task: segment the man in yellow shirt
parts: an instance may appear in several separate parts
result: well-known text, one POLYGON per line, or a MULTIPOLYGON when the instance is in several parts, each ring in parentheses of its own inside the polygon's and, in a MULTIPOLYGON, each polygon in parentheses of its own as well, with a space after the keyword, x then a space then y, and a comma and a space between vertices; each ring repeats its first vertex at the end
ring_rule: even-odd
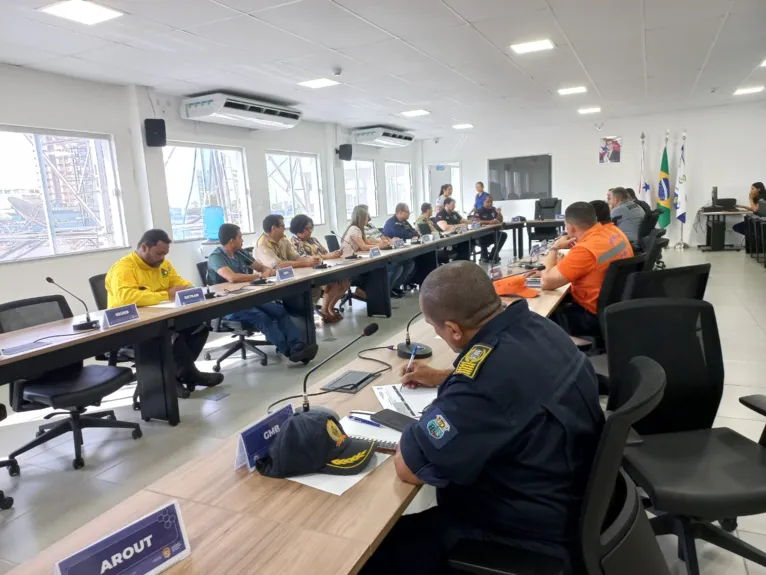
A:
MULTIPOLYGON (((112 308, 135 303, 139 307, 154 305, 167 300, 174 300, 177 292, 193 285, 180 276, 166 258, 172 241, 164 230, 152 229, 143 234, 135 251, 117 261, 108 272, 105 282, 108 295, 108 307, 112 308)), ((223 381, 223 375, 219 373, 204 373, 199 371, 194 363, 204 347, 209 333, 205 323, 175 332, 172 337, 177 381, 188 386, 215 386, 223 381)), ((179 396, 188 397, 190 392, 179 385, 179 396)))

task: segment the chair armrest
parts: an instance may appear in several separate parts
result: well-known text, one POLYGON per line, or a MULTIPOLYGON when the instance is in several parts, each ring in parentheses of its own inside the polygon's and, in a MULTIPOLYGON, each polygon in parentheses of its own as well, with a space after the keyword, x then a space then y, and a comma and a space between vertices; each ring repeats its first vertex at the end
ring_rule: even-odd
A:
POLYGON ((631 426, 628 437, 626 441, 626 447, 637 447, 643 445, 643 439, 631 426))
POLYGON ((761 415, 766 416, 766 395, 758 394, 746 396, 739 398, 740 403, 745 406, 761 415))

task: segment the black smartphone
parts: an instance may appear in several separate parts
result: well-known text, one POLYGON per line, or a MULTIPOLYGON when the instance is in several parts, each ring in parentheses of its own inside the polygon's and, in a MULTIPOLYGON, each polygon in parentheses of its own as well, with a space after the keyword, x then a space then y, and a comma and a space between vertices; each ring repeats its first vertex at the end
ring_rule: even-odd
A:
POLYGON ((263 285, 267 283, 267 279, 265 278, 260 278, 250 281, 250 285, 256 286, 259 285, 263 285))
POLYGON ((324 269, 328 267, 327 264, 323 263, 321 263, 314 266, 313 265, 313 269, 324 269))
POLYGON ((375 422, 400 432, 403 432, 407 426, 418 421, 417 419, 404 415, 396 411, 388 409, 384 409, 376 413, 375 413, 370 416, 371 421, 375 422))

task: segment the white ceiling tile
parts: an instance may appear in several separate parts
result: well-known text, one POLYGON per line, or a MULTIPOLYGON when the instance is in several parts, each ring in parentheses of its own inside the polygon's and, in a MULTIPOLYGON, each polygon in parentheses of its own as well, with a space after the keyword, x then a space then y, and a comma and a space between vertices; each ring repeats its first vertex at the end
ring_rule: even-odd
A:
POLYGON ((239 10, 243 12, 250 13, 271 8, 282 5, 301 2, 303 0, 215 0, 217 2, 233 9, 239 10))
POLYGON ((547 0, 554 15, 572 44, 581 41, 592 41, 597 39, 604 43, 608 39, 613 39, 612 45, 620 42, 622 34, 637 34, 641 32, 640 23, 642 18, 641 7, 642 3, 636 0, 589 0, 585 2, 574 2, 570 0, 547 0))
POLYGON ((658 76, 675 75, 679 76, 679 85, 682 74, 693 79, 687 87, 687 92, 691 89, 697 74, 702 68, 720 25, 720 18, 710 20, 698 20, 693 25, 672 28, 672 33, 668 30, 663 28, 646 30, 646 63, 648 76, 658 76))
POLYGON ((698 20, 709 20, 723 18, 732 5, 732 0, 674 0, 670 3, 666 0, 645 0, 645 19, 647 29, 686 27, 693 26, 698 20))
POLYGON ((410 39, 409 43, 439 61, 449 64, 453 64, 486 57, 497 52, 495 47, 470 25, 467 24, 450 28, 446 31, 433 29, 425 30, 416 38, 410 39))
POLYGON ((99 0, 101 4, 108 6, 126 13, 141 16, 177 28, 184 28, 236 16, 242 13, 211 0, 99 0))
MULTIPOLYGON (((488 39, 496 46, 506 52, 511 53, 510 45, 546 39, 550 39, 556 46, 565 46, 567 42, 565 36, 561 32, 551 12, 547 9, 524 12, 517 17, 504 19, 500 18, 492 18, 475 22, 474 26, 488 39)), ((514 55, 515 58, 523 59, 536 54, 514 55)), ((549 50, 544 54, 551 54, 549 50)))
POLYGON ((376 67, 333 51, 327 50, 322 50, 309 56, 289 59, 283 63, 297 71, 300 77, 297 81, 302 81, 322 77, 333 79, 340 82, 352 82, 356 80, 375 75, 379 75, 383 72, 376 67), (338 69, 342 70, 340 76, 334 77, 333 70, 338 69))
POLYGON ((112 65, 86 61, 75 57, 64 57, 37 63, 31 66, 35 69, 107 83, 122 84, 153 85, 163 79, 152 74, 141 71, 133 70, 112 65))
POLYGON ((324 46, 336 48, 372 43, 390 38, 390 35, 358 18, 329 0, 304 0, 299 3, 290 4, 257 13, 254 17, 324 46))
POLYGON ((53 52, 60 55, 71 55, 90 50, 107 47, 113 44, 106 41, 79 33, 19 17, 15 17, 7 12, 0 12, 0 37, 4 42, 18 44, 41 50, 53 52))
POLYGON ((174 54, 170 53, 150 52, 127 46, 115 44, 106 48, 81 53, 78 57, 86 61, 118 66, 123 68, 145 72, 161 77, 178 80, 189 79, 200 75, 201 69, 199 63, 189 62, 174 54))
POLYGON ((425 31, 451 27, 463 23, 462 19, 457 16, 440 0, 390 0, 382 1, 360 0, 332 0, 335 2, 379 26, 387 31, 405 39, 415 38, 425 31))
POLYGON ((17 65, 29 65, 61 57, 55 53, 37 49, 32 47, 0 41, 0 62, 17 65))
POLYGON ((158 83, 152 86, 155 91, 162 94, 167 94, 185 96, 198 93, 205 91, 206 87, 205 85, 183 81, 164 81, 160 80, 158 83))
POLYGON ((411 72, 435 66, 434 59, 424 55, 403 41, 397 40, 388 40, 382 42, 345 48, 340 51, 345 54, 379 69, 395 74, 411 72))
POLYGON ((544 0, 444 0, 447 4, 464 18, 470 22, 474 22, 493 18, 497 18, 507 20, 531 11, 546 9, 546 4, 544 0))

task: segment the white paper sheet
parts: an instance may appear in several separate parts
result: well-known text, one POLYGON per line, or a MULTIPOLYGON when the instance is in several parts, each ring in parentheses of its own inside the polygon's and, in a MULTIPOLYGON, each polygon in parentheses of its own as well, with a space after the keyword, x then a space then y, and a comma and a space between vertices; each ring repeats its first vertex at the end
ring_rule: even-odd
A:
POLYGON ((422 415, 422 412, 437 398, 437 389, 422 387, 410 389, 400 384, 394 384, 383 386, 373 386, 373 390, 379 402, 384 409, 390 409, 411 417, 418 418, 422 415))

